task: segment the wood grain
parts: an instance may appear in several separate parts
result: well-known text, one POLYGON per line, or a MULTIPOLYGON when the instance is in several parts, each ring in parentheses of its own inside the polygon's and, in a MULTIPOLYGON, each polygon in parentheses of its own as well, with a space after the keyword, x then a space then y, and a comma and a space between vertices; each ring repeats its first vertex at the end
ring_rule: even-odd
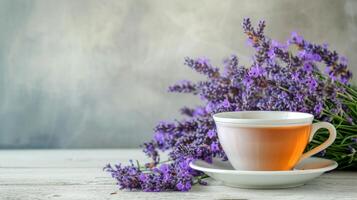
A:
POLYGON ((118 191, 114 181, 106 173, 102 171, 102 167, 108 163, 127 162, 131 158, 136 158, 145 162, 146 158, 140 151, 136 149, 108 150, 4 150, 0 151, 0 199, 37 199, 76 200, 83 199, 87 200, 102 199, 212 199, 248 199, 267 200, 271 199, 278 200, 300 199, 298 200, 318 199, 331 200, 335 199, 344 200, 353 200, 357 199, 357 172, 334 171, 326 174, 304 186, 290 189, 272 190, 262 190, 242 189, 226 187, 211 179, 208 180, 210 186, 194 186, 192 190, 184 193, 176 192, 153 193, 118 191))

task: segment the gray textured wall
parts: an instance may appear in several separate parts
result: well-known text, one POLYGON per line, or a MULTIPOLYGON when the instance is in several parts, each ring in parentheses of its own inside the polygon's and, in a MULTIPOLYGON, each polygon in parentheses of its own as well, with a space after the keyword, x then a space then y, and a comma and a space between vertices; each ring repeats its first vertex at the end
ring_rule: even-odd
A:
POLYGON ((273 38, 286 39, 291 31, 301 32, 307 39, 328 43, 337 50, 348 56, 354 72, 357 75, 357 1, 321 0, 277 0, 273 1, 257 0, 236 1, 220 0, 193 1, 173 0, 128 0, 94 1, 64 0, 60 1, 48 0, 38 1, 32 0, 26 1, 0 0, 0 148, 48 148, 135 147, 150 138, 153 125, 161 119, 178 118, 177 109, 184 104, 194 104, 199 101, 191 97, 167 94, 166 89, 168 85, 182 78, 198 79, 198 76, 182 65, 184 56, 208 56, 216 65, 226 56, 236 52, 245 62, 251 50, 247 48, 240 26, 243 17, 249 16, 255 20, 266 19, 268 24, 268 32, 273 38))

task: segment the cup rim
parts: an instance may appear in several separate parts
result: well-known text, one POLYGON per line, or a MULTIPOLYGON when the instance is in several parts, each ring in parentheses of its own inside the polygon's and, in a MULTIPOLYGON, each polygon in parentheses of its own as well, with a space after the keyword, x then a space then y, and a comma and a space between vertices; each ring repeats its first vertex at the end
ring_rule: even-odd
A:
POLYGON ((213 117, 214 121, 220 123, 238 124, 253 125, 265 125, 269 126, 274 125, 280 125, 303 124, 311 124, 314 118, 313 114, 301 112, 283 111, 234 111, 232 112, 222 112, 214 114, 213 117))

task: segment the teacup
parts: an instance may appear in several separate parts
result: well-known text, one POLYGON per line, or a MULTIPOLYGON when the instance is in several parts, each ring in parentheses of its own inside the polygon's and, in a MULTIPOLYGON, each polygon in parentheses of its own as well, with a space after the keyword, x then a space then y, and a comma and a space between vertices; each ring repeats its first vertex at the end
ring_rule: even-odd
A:
POLYGON ((225 112, 214 114, 213 117, 215 121, 219 139, 224 151, 233 167, 237 170, 267 171, 286 170, 290 170, 301 160, 309 157, 325 149, 333 143, 336 137, 336 129, 332 124, 325 122, 312 123, 314 116, 309 113, 277 111, 240 111, 236 112, 225 112), (317 130, 321 128, 326 128, 329 133, 328 139, 320 145, 305 153, 303 153, 307 145, 312 139, 317 130))

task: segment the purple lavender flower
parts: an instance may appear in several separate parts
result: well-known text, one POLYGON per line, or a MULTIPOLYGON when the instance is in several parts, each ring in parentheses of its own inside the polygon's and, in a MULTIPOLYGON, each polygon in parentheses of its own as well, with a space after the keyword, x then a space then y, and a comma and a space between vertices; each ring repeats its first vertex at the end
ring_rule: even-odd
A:
POLYGON ((303 44, 302 43, 304 42, 304 38, 296 32, 292 32, 291 35, 291 41, 290 39, 291 43, 303 44))
POLYGON ((212 152, 216 152, 220 151, 220 150, 219 146, 217 142, 213 142, 211 145, 211 150, 212 152))
POLYGON ((351 139, 353 142, 357 144, 357 137, 355 137, 351 139))
POLYGON ((104 168, 105 171, 109 172, 112 176, 114 178, 118 181, 118 185, 120 189, 131 189, 129 190, 136 189, 140 189, 141 187, 139 176, 141 175, 135 172, 137 172, 137 168, 131 163, 131 165, 123 167, 120 164, 113 167, 110 165, 109 164, 105 167, 104 168))
POLYGON ((195 60, 194 59, 186 58, 185 61, 185 65, 186 65, 198 72, 202 74, 206 75, 210 78, 214 78, 219 76, 219 69, 215 67, 212 66, 207 58, 199 58, 195 60))
POLYGON ((184 115, 188 116, 189 117, 193 117, 195 114, 195 109, 190 108, 186 107, 184 107, 180 109, 181 114, 184 115))
POLYGON ((318 45, 307 42, 304 38, 293 32, 289 43, 297 45, 299 49, 303 52, 302 56, 298 56, 302 59, 311 61, 322 62, 327 66, 325 71, 329 76, 332 80, 336 81, 337 80, 343 83, 343 84, 347 84, 352 77, 352 73, 347 69, 347 60, 344 56, 339 56, 336 51, 332 51, 328 50, 326 45, 318 45))
POLYGON ((143 151, 148 157, 152 158, 152 159, 155 164, 159 162, 160 158, 159 154, 157 150, 158 147, 155 145, 158 144, 154 141, 150 141, 152 142, 147 142, 142 145, 143 149, 143 151))
POLYGON ((320 157, 325 157, 326 153, 326 150, 325 149, 323 150, 316 155, 320 157))
POLYGON ((196 92, 196 85, 193 84, 189 81, 183 80, 176 84, 169 87, 168 91, 171 92, 187 93, 191 93, 195 94, 196 92))
POLYGON ((316 116, 320 116, 321 113, 323 109, 323 107, 322 103, 317 103, 319 104, 316 104, 314 108, 314 112, 316 116))
POLYGON ((207 132, 208 137, 211 139, 216 136, 216 134, 215 130, 211 129, 207 132))
POLYGON ((347 116, 346 121, 347 119, 348 124, 353 125, 354 125, 353 118, 349 116, 347 116))
POLYGON ((221 102, 221 106, 225 108, 229 108, 231 105, 228 99, 224 99, 222 103, 221 102))
POLYGON ((207 113, 204 107, 199 106, 197 107, 196 107, 194 111, 193 116, 202 117, 207 115, 207 113))
MULTIPOLYGON (((195 179, 203 174, 189 167, 189 162, 195 159, 211 162, 214 157, 227 160, 216 133, 216 127, 211 116, 216 113, 225 111, 260 110, 298 111, 312 113, 317 120, 333 121, 334 119, 324 114, 325 106, 328 105, 328 110, 334 114, 350 113, 348 108, 344 106, 338 96, 349 82, 352 76, 351 72, 347 68, 347 59, 328 49, 327 45, 312 44, 294 31, 287 42, 281 42, 271 39, 264 34, 265 22, 261 21, 256 28, 252 26, 250 19, 246 17, 243 21, 243 29, 248 39, 248 43, 254 48, 255 52, 250 66, 240 66, 237 56, 233 55, 224 60, 222 74, 217 67, 212 66, 207 58, 185 58, 185 65, 206 77, 206 79, 195 83, 184 81, 169 87, 169 92, 190 93, 197 96, 202 100, 202 104, 192 108, 185 107, 180 110, 184 119, 168 122, 160 122, 154 129, 154 135, 152 141, 143 144, 143 150, 153 161, 145 164, 145 171, 140 167, 131 164, 127 166, 117 165, 113 167, 109 165, 104 168, 117 180, 120 189, 136 189, 146 191, 165 191, 170 190, 189 191, 194 183, 206 184, 200 179, 195 179), (160 164, 159 151, 168 151, 170 163, 160 164), (324 72, 319 71, 319 65, 325 66, 324 72), (290 51, 293 47, 297 47, 297 51, 290 51)), ((330 155, 323 150, 319 155, 324 157, 330 155)), ((344 116, 348 123, 353 123, 352 118, 344 116)), ((356 150, 350 145, 349 151, 356 150)), ((356 137, 351 139, 357 143, 356 137)))
POLYGON ((250 76, 251 77, 256 78, 260 76, 264 76, 265 74, 265 69, 263 67, 259 66, 252 66, 249 71, 248 73, 250 76))
POLYGON ((342 57, 339 57, 340 64, 346 66, 348 65, 348 59, 344 56, 340 56, 342 57))
POLYGON ((351 145, 348 146, 348 151, 352 154, 356 153, 357 152, 355 148, 351 145))

